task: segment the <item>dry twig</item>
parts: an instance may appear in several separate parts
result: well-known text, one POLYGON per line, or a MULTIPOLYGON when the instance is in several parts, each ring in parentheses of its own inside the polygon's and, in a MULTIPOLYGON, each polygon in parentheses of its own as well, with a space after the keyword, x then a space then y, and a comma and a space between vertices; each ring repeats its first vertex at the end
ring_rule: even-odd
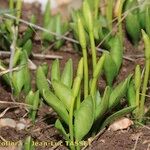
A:
MULTIPOLYGON (((32 53, 32 56, 36 59, 63 59, 63 57, 58 55, 54 55, 44 54, 38 54, 32 53)), ((10 57, 11 53, 12 52, 4 51, 0 51, 0 56, 3 57, 10 57)))
POLYGON ((22 68, 23 66, 22 67, 18 67, 10 69, 4 70, 0 72, 0 76, 4 76, 3 75, 8 73, 11 72, 16 71, 22 68))
POLYGON ((18 105, 26 107, 33 107, 33 106, 28 104, 16 102, 3 101, 0 101, 0 104, 5 104, 18 105))
POLYGON ((7 108, 0 114, 0 118, 3 117, 10 108, 9 106, 8 108, 7 108))

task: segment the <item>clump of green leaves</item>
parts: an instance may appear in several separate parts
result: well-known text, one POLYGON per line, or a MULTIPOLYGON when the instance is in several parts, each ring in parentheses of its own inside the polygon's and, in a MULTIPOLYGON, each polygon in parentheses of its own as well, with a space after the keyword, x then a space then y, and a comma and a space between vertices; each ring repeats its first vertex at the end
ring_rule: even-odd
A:
POLYGON ((32 91, 30 91, 26 97, 25 103, 29 105, 30 105, 29 110, 29 114, 28 114, 30 119, 31 119, 34 124, 36 117, 40 102, 39 93, 39 91, 36 91, 35 93, 32 91))
POLYGON ((128 101, 130 106, 134 106, 137 108, 132 112, 133 116, 136 121, 142 123, 144 121, 145 111, 145 100, 147 89, 149 77, 150 71, 150 39, 146 33, 142 30, 143 39, 145 44, 145 68, 143 82, 142 82, 141 70, 139 65, 136 66, 134 78, 131 80, 130 85, 128 91, 128 101), (142 86, 142 90, 141 88, 142 86), (143 83, 143 86, 142 84, 143 83))
POLYGON ((59 36, 55 36, 51 34, 44 32, 42 34, 42 38, 44 42, 45 43, 54 42, 54 49, 58 50, 64 43, 64 40, 59 37, 60 34, 60 36, 65 34, 68 30, 68 24, 66 22, 62 22, 62 19, 60 14, 57 14, 54 16, 51 15, 50 5, 50 1, 47 1, 46 9, 45 10, 44 14, 43 27, 51 32, 55 33, 59 36))
MULTIPOLYGON (((26 95, 31 89, 31 79, 30 72, 28 66, 28 57, 26 51, 22 51, 19 49, 17 49, 15 55, 13 63, 13 67, 16 67, 17 65, 17 69, 11 73, 13 74, 11 75, 8 73, 7 73, 3 75, 2 74, 2 79, 10 86, 14 95, 14 96, 18 97, 22 90, 26 95)), ((9 68, 1 61, 0 63, 0 67, 4 69, 2 70, 5 71, 9 68)))
MULTIPOLYGON (((110 48, 108 44, 109 39, 114 36, 110 33, 112 33, 112 28, 113 18, 112 14, 113 10, 113 5, 114 1, 108 2, 106 14, 104 16, 99 10, 99 8, 100 0, 95 0, 92 2, 91 2, 88 0, 84 0, 83 5, 80 10, 74 10, 72 13, 72 21, 70 24, 71 28, 72 28, 74 33, 74 37, 77 39, 79 39, 79 34, 77 28, 78 17, 79 15, 82 21, 86 36, 86 41, 88 41, 87 47, 91 48, 91 52, 93 57, 93 65, 96 62, 94 57, 96 56, 96 50, 95 45, 100 43, 100 41, 103 41, 101 45, 102 48, 108 49, 110 48), (108 35, 109 33, 109 37, 108 35), (107 39, 106 37, 107 35, 107 39), (92 17, 93 16, 95 17, 92 17)), ((121 11, 122 13, 122 10, 121 11)))
MULTIPOLYGON (((135 44, 137 44, 139 42, 141 34, 140 29, 139 14, 139 9, 134 9, 136 10, 133 10, 129 12, 128 13, 128 14, 125 20, 126 22, 126 28, 127 32, 131 38, 132 42, 135 44)), ((125 6, 125 10, 127 11, 138 5, 138 1, 136 0, 128 1, 130 0, 126 1, 125 6)))
POLYGON ((38 68, 36 78, 37 87, 41 94, 45 100, 54 110, 58 114, 59 118, 55 123, 55 127, 59 130, 66 140, 70 143, 69 147, 72 149, 80 149, 81 145, 78 143, 85 138, 89 134, 94 133, 103 128, 116 119, 134 110, 136 107, 128 107, 121 110, 112 114, 109 112, 114 108, 119 105, 121 98, 125 97, 129 84, 131 77, 130 76, 115 87, 113 87, 113 81, 119 71, 122 62, 123 48, 118 36, 113 37, 109 39, 109 43, 110 53, 105 51, 98 61, 96 57, 96 51, 94 37, 94 30, 93 19, 91 15, 91 9, 88 2, 84 0, 82 12, 78 12, 73 14, 74 19, 75 21, 73 25, 76 34, 79 40, 82 50, 83 54, 83 58, 80 60, 77 71, 77 75, 73 81, 72 73, 72 62, 70 59, 66 64, 63 72, 61 76, 59 65, 59 61, 57 60, 54 61, 51 68, 51 87, 49 84, 46 76, 43 71, 41 67, 38 68), (97 87, 97 83, 103 69, 109 86, 107 86, 102 97, 97 87), (92 80, 89 80, 88 61, 87 46, 87 39, 88 35, 91 46, 93 71, 92 80), (82 99, 81 93, 82 81, 84 79, 84 98, 82 99), (107 115, 110 114, 109 118, 107 115), (111 63, 109 63, 111 59, 111 63))
POLYGON ((149 34, 150 36, 149 26, 148 28, 150 21, 150 5, 147 0, 140 2, 136 0, 127 0, 125 3, 124 8, 125 6, 125 10, 127 13, 127 15, 125 19, 126 27, 127 34, 128 34, 131 39, 132 43, 136 45, 137 45, 139 41, 141 38, 141 29, 145 30, 147 34, 149 34))
MULTIPOLYGON (((32 39, 34 36, 34 29, 33 31, 32 27, 28 26, 28 27, 21 37, 18 39, 18 46, 21 47, 25 47, 25 45, 28 45, 27 50, 30 51, 32 50, 32 39)), ((36 17, 33 15, 32 15, 30 20, 30 24, 31 22, 32 24, 36 23, 36 17)), ((29 54, 32 52, 28 53, 29 54)))
MULTIPOLYGON (((9 13, 16 16, 17 17, 16 21, 14 21, 10 19, 3 19, 3 16, 2 19, 2 23, 0 26, 0 32, 1 30, 0 37, 1 41, 0 45, 2 49, 7 51, 10 50, 11 52, 10 62, 9 66, 3 64, 2 60, 1 63, 1 67, 3 67, 3 71, 10 69, 10 73, 4 74, 2 77, 11 88, 14 95, 18 97, 22 90, 26 95, 31 89, 31 81, 30 72, 28 66, 28 58, 31 54, 32 53, 32 49, 33 43, 32 45, 32 40, 34 33, 31 27, 29 26, 23 35, 19 35, 19 20, 21 16, 22 5, 22 1, 20 0, 19 0, 15 2, 11 0, 9 2, 9 13), (16 68, 17 67, 18 69, 12 72, 11 69, 16 68)), ((36 19, 34 15, 31 18, 31 22, 35 24, 36 19)))
MULTIPOLYGON (((119 105, 122 98, 126 97, 127 91, 133 81, 130 82, 132 76, 130 75, 122 82, 115 86, 113 84, 114 79, 118 74, 122 63, 123 51, 123 41, 121 38, 121 34, 113 36, 111 34, 105 41, 104 46, 108 51, 104 52, 100 58, 97 58, 96 47, 96 43, 102 40, 112 29, 112 8, 113 0, 111 2, 107 9, 106 17, 100 15, 98 11, 98 5, 99 1, 97 0, 91 5, 89 0, 84 0, 82 9, 73 13, 73 21, 72 28, 74 29, 74 33, 79 42, 82 49, 83 57, 79 62, 75 78, 73 78, 73 64, 71 59, 66 63, 63 72, 60 72, 59 60, 56 60, 52 63, 50 80, 47 79, 48 70, 46 65, 39 66, 36 73, 36 82, 37 90, 35 93, 31 91, 30 76, 27 64, 29 55, 31 54, 32 44, 31 39, 34 31, 29 27, 21 39, 16 38, 16 49, 13 61, 13 66, 20 66, 22 68, 12 73, 11 76, 8 74, 3 75, 4 80, 11 86, 15 95, 18 96, 23 89, 28 94, 26 98, 26 103, 32 106, 29 111, 29 117, 35 122, 40 99, 39 94, 57 114, 58 118, 55 123, 55 126, 69 143, 69 147, 73 150, 81 148, 80 141, 86 139, 108 125, 115 120, 131 112, 137 116, 139 110, 143 112, 143 104, 146 99, 141 97, 141 103, 139 104, 139 94, 141 82, 139 80, 141 76, 139 65, 136 69, 134 79, 135 90, 132 86, 132 92, 135 93, 135 101, 129 101, 131 105, 116 112, 115 108, 119 105), (103 72, 105 74, 107 85, 103 93, 98 90, 98 79, 103 72), (88 62, 88 55, 87 48, 91 48, 93 72, 91 78, 89 77, 88 62), (84 83, 84 87, 82 87, 82 80, 84 83), (93 13, 95 17, 91 17, 93 13), (138 104, 140 107, 136 108, 138 104), (84 89, 82 94, 82 88, 84 89)), ((50 13, 49 0, 44 15, 44 28, 58 35, 63 35, 67 30, 67 25, 61 22, 61 18, 59 14, 53 17, 50 13)), ((44 42, 55 42, 54 47, 58 50, 64 41, 59 38, 44 32, 42 36, 44 42)), ((10 23, 6 22, 1 27, 3 29, 8 28, 6 33, 10 36, 4 40, 8 39, 12 41, 13 33, 10 27, 10 23)), ((145 75, 143 89, 143 93, 146 93, 147 78, 149 70, 145 72, 145 75)), ((25 149, 32 149, 31 143, 32 141, 30 136, 26 141, 25 149)), ((143 31, 144 40, 148 48, 149 47, 148 40, 143 31)), ((133 36, 133 42, 136 42, 140 39, 136 39, 139 35, 135 38, 135 33, 131 33, 131 37, 133 36)), ((10 0, 10 8, 13 9, 13 4, 10 0)), ((31 21, 33 24, 35 20, 34 16, 31 21)), ((128 30, 131 32, 131 27, 127 26, 128 30)), ((150 67, 148 60, 146 67, 150 67)), ((2 63, 1 68, 6 69, 2 63)), ((142 118, 144 113, 141 113, 140 119, 142 118)), ((128 25, 129 21, 127 17, 126 21, 128 25)), ((19 21, 17 20, 15 24, 18 25, 19 21)), ((17 13, 18 19, 21 15, 17 13)), ((149 11, 148 9, 146 15, 148 16, 149 11)), ((21 5, 18 3, 17 8, 21 5)), ((121 10, 119 16, 121 18, 121 10)), ((133 17, 138 17, 130 15, 133 17)), ((121 28, 119 28, 121 33, 121 28)))
MULTIPOLYGON (((19 33, 19 20, 21 16, 22 6, 22 2, 21 0, 17 0, 15 3, 13 0, 10 0, 9 3, 9 9, 8 13, 12 14, 10 15, 15 15, 17 17, 16 21, 9 19, 5 18, 5 16, 2 16, 2 21, 0 27, 0 38, 1 42, 0 43, 0 47, 4 50, 8 51, 13 44, 14 49, 19 49, 17 48, 25 49, 27 52, 28 56, 30 56, 32 49, 32 39, 34 35, 34 31, 33 30, 29 25, 26 31, 21 36, 19 33)), ((36 19, 34 15, 32 15, 31 18, 30 22, 33 23, 37 22, 36 21, 36 19)), ((5 10, 4 13, 5 15, 5 10)))
POLYGON ((115 37, 111 38, 109 42, 110 48, 110 52, 108 53, 106 53, 106 58, 104 66, 104 73, 106 78, 107 84, 111 87, 113 84, 114 79, 115 79, 118 74, 120 70, 121 64, 122 66, 123 56, 123 46, 121 42, 120 38, 117 34, 115 37))
MULTIPOLYGON (((72 13, 72 17, 74 22, 71 25, 74 31, 75 37, 78 39, 81 46, 83 55, 84 63, 84 72, 85 76, 84 80, 84 90, 85 90, 84 94, 87 95, 88 91, 88 65, 88 54, 87 50, 89 46, 89 43, 88 45, 89 42, 91 46, 92 60, 93 70, 95 70, 95 67, 97 63, 96 49, 95 44, 96 39, 98 40, 103 39, 107 35, 109 30, 103 30, 102 25, 101 27, 101 23, 102 22, 96 21, 100 19, 94 19, 91 14, 93 13, 91 8, 89 4, 89 1, 85 0, 83 4, 83 6, 81 10, 75 11, 72 13)), ((123 43, 120 37, 122 38, 121 32, 120 34, 116 34, 115 36, 110 35, 106 40, 104 44, 107 48, 109 52, 106 53, 106 56, 104 66, 104 73, 106 78, 107 84, 111 87, 113 86, 113 82, 114 80, 118 74, 122 63, 123 57, 123 43)), ((122 31, 120 28, 120 32, 122 31)))
POLYGON ((48 82, 45 73, 41 67, 38 68, 36 75, 36 80, 37 88, 39 89, 40 93, 45 100, 54 110, 58 114, 59 118, 55 121, 55 126, 60 132, 63 135, 64 139, 68 141, 71 149, 78 149, 82 146, 78 143, 84 139, 86 135, 90 133, 90 131, 95 132, 99 129, 103 128, 113 121, 119 117, 128 113, 132 111, 135 107, 129 107, 119 111, 114 114, 109 116, 105 115, 113 108, 119 104, 121 98, 125 96, 131 76, 129 76, 126 80, 122 82, 114 88, 106 87, 103 96, 101 97, 99 92, 97 88, 97 81, 102 71, 106 55, 107 54, 103 54, 103 55, 99 60, 97 64, 91 80, 91 85, 88 94, 82 101, 81 94, 82 81, 84 77, 83 65, 84 67, 83 58, 79 61, 76 77, 73 81, 73 70, 72 61, 70 60, 66 63, 65 67, 62 73, 60 73, 59 63, 58 59, 54 61, 51 68, 51 86, 48 82))

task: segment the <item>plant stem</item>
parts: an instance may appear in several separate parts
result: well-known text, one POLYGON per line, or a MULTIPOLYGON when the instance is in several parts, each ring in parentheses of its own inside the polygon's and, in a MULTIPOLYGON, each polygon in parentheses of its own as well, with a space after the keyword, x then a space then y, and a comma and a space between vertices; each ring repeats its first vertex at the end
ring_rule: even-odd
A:
POLYGON ((90 93, 92 96, 93 98, 95 95, 97 83, 97 78, 93 78, 92 81, 91 88, 91 92, 90 93))
POLYGON ((9 9, 12 11, 14 8, 14 0, 9 0, 9 9))
MULTIPOLYGON (((73 113, 75 101, 75 97, 73 97, 73 99, 71 101, 71 105, 69 113, 69 130, 71 143, 73 143, 74 143, 74 132, 73 128, 74 130, 73 125, 73 113)), ((74 144, 72 144, 74 145, 69 147, 73 150, 75 150, 75 148, 74 144)))
POLYGON ((148 82, 150 69, 150 61, 148 58, 146 61, 146 65, 145 70, 144 79, 142 91, 141 98, 140 107, 139 122, 142 122, 143 121, 144 111, 145 96, 146 94, 148 82))
POLYGON ((139 118, 140 108, 140 94, 141 80, 141 74, 140 65, 137 65, 135 69, 134 81, 135 87, 135 103, 136 109, 134 111, 136 122, 139 118))
MULTIPOLYGON (((75 139, 73 138, 77 138, 74 135, 74 128, 73 126, 74 122, 73 118, 74 120, 74 112, 75 102, 79 105, 76 107, 79 107, 80 103, 80 95, 81 83, 83 76, 83 71, 84 63, 83 65, 84 61, 83 63, 84 59, 82 57, 80 61, 81 62, 79 62, 77 71, 77 75, 74 81, 72 89, 73 97, 71 101, 71 106, 69 112, 69 130, 71 143, 73 143, 73 146, 70 145, 71 149, 73 149, 74 150, 76 146, 75 145, 74 141, 75 139)), ((77 111, 77 108, 76 109, 77 111)))
MULTIPOLYGON (((10 33, 10 37, 12 37, 13 36, 12 29, 11 30, 13 23, 14 25, 14 20, 10 19, 8 19, 6 20, 7 26, 5 27, 7 27, 10 33)), ((14 0, 9 0, 9 10, 10 14, 14 15, 14 0)))
POLYGON ((141 89, 137 89, 136 92, 136 107, 137 107, 135 111, 135 115, 137 115, 135 117, 137 121, 139 117, 139 112, 140 112, 139 108, 140 108, 139 104, 140 94, 139 96, 140 90, 141 89))
POLYGON ((101 0, 95 0, 95 4, 94 5, 95 9, 94 16, 96 20, 98 16, 99 5, 100 1, 101 0))
POLYGON ((83 53, 83 57, 84 69, 84 97, 85 99, 88 95, 88 91, 89 93, 88 88, 88 65, 87 52, 86 48, 82 48, 83 53))
POLYGON ((81 98, 80 94, 81 96, 81 89, 80 89, 77 97, 76 104, 76 109, 78 110, 80 106, 81 102, 80 100, 81 98))
MULTIPOLYGON (((13 66, 14 57, 16 48, 16 43, 18 31, 18 28, 15 28, 13 25, 12 29, 13 35, 12 39, 13 39, 12 43, 10 47, 10 52, 11 52, 9 66, 9 70, 12 70, 13 66)), ((10 77, 12 77, 12 71, 8 74, 10 74, 10 77)))
POLYGON ((95 45, 94 36, 93 32, 90 31, 89 33, 91 46, 92 56, 93 70, 95 70, 96 62, 96 49, 95 45))
POLYGON ((150 30, 149 26, 150 22, 150 10, 149 5, 146 9, 146 24, 145 22, 146 30, 147 33, 150 37, 150 30))
POLYGON ((90 95, 92 96, 94 107, 94 109, 96 105, 95 100, 95 96, 97 88, 97 82, 100 75, 101 74, 105 59, 106 55, 105 57, 106 54, 104 52, 103 54, 99 60, 96 66, 94 71, 93 72, 93 77, 91 85, 90 95))
POLYGON ((16 18, 17 17, 16 23, 17 27, 19 24, 19 20, 21 16, 22 4, 22 0, 17 0, 16 8, 17 10, 16 18))
POLYGON ((91 94, 94 106, 94 110, 96 106, 95 100, 95 96, 97 84, 97 78, 93 78, 92 80, 91 89, 90 95, 91 94))
POLYGON ((119 6, 118 17, 119 31, 119 35, 121 40, 121 44, 123 44, 123 36, 122 23, 122 13, 123 5, 125 1, 126 0, 121 0, 118 2, 120 2, 119 6))
POLYGON ((108 22, 108 26, 110 30, 112 30, 112 26, 113 14, 113 1, 115 0, 108 0, 110 1, 107 0, 106 14, 106 17, 108 22))

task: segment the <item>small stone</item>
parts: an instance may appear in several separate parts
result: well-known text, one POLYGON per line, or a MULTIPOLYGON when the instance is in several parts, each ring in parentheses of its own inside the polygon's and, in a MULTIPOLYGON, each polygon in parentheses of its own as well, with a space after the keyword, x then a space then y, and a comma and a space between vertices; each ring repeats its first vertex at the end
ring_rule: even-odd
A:
POLYGON ((22 130, 26 128, 26 125, 22 123, 18 123, 16 126, 17 131, 18 130, 22 130))
POLYGON ((0 128, 4 127, 8 127, 15 128, 16 126, 16 121, 12 119, 8 118, 4 118, 0 119, 0 128))
POLYGON ((112 124, 109 126, 108 130, 114 131, 127 129, 129 127, 132 125, 133 125, 133 121, 127 118, 124 117, 116 121, 112 124))
POLYGON ((105 143, 105 140, 103 139, 100 140, 101 143, 105 143))

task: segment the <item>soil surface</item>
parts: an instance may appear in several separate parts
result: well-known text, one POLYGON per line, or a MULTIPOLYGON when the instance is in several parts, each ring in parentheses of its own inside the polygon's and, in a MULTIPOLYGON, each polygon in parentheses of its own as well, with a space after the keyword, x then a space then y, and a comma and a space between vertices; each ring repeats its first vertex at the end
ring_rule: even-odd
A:
MULTIPOLYGON (((63 140, 59 133, 53 126, 57 116, 50 107, 43 103, 38 112, 37 119, 34 126, 30 122, 26 129, 20 131, 13 128, 6 127, 2 128, 0 127, 0 150, 4 150, 5 147, 1 145, 3 142, 8 141, 17 142, 21 140, 23 141, 27 136, 31 135, 34 141, 39 144, 43 144, 42 146, 36 146, 36 150, 47 150, 51 149, 64 150, 68 149, 64 146, 65 142, 60 146, 57 145, 58 141, 63 140), (49 146, 45 146, 44 147, 44 142, 48 142, 49 146)), ((89 150, 129 150, 133 149, 140 150, 150 150, 150 126, 144 126, 140 128, 136 128, 132 127, 128 130, 118 131, 110 131, 106 130, 98 137, 93 141, 94 142, 85 149, 89 150)), ((5 114, 3 114, 2 118, 10 118, 18 121, 22 118, 28 121, 27 112, 27 108, 23 105, 24 101, 24 96, 20 96, 19 101, 20 105, 13 101, 10 89, 0 80, 0 115, 5 109, 10 108, 5 114)), ((122 67, 120 73, 116 79, 116 83, 120 82, 127 77, 129 73, 133 73, 136 64, 139 64, 143 66, 144 62, 144 58, 134 58, 135 54, 143 54, 143 48, 142 44, 137 48, 133 47, 131 43, 125 38, 125 46, 124 55, 129 57, 133 57, 134 61, 130 61, 126 59, 124 59, 122 67)), ((80 53, 74 51, 71 43, 65 42, 64 46, 62 47, 60 51, 53 51, 52 49, 44 50, 44 53, 48 55, 55 54, 53 55, 58 55, 64 58, 60 60, 61 68, 62 69, 69 58, 72 58, 74 66, 74 73, 75 75, 78 62, 81 57, 80 53)), ((25 10, 23 16, 24 19, 28 19, 28 17, 33 11, 39 17, 38 24, 40 24, 42 17, 39 13, 39 6, 35 5, 30 10, 31 6, 24 5, 23 10, 25 10)), ((43 52, 40 40, 33 40, 34 44, 33 53, 39 53, 43 52)), ((47 62, 51 67, 52 60, 44 59, 38 59, 30 58, 37 66, 43 63, 43 62, 47 62)), ((105 84, 104 80, 102 78, 99 82, 99 86, 100 90, 104 90, 105 84)), ((6 8, 7 4, 6 1, 0 0, 0 7, 6 8)), ((9 150, 14 148, 10 147, 6 149, 9 150)), ((32 70, 33 76, 36 73, 32 70)), ((33 85, 35 84, 33 78, 33 85)))

